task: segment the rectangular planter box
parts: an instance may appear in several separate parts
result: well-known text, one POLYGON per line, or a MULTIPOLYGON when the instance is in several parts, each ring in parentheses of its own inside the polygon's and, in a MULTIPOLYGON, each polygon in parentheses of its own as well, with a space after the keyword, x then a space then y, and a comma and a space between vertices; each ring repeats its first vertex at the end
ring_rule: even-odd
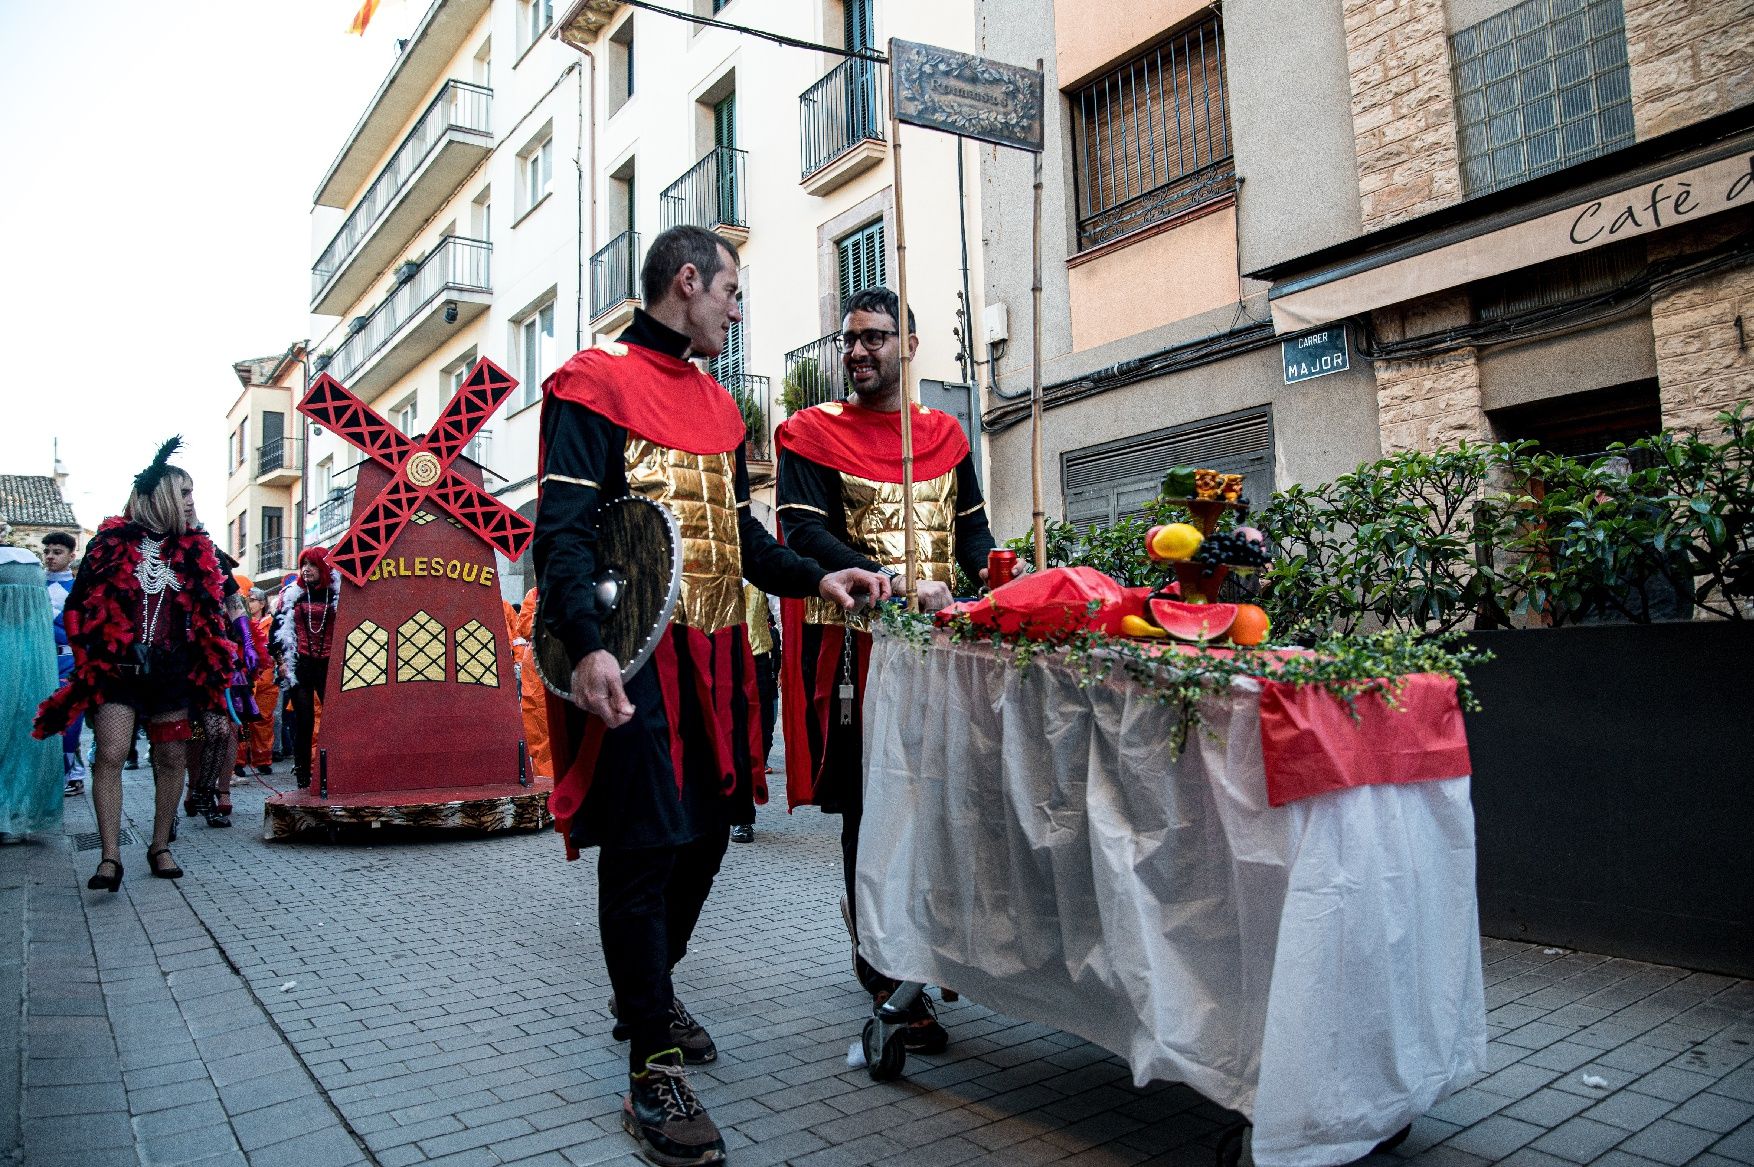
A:
POLYGON ((1754 971, 1754 622, 1693 622, 1471 633, 1470 642, 1497 655, 1471 672, 1483 711, 1467 716, 1478 843, 1478 883, 1482 931, 1491 935, 1747 977, 1754 971))

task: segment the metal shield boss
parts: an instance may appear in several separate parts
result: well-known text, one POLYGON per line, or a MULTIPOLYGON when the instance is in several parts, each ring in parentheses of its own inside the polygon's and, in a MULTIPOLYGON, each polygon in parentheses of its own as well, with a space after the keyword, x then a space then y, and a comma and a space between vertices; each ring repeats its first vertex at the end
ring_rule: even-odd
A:
MULTIPOLYGON (((683 560, 682 538, 675 517, 661 504, 640 495, 626 495, 603 505, 599 514, 595 592, 603 646, 619 661, 624 684, 649 660, 669 624, 680 596, 683 560)), ((541 591, 532 635, 534 656, 544 685, 558 696, 569 700, 574 664, 563 644, 549 631, 544 616, 548 595, 541 591)))

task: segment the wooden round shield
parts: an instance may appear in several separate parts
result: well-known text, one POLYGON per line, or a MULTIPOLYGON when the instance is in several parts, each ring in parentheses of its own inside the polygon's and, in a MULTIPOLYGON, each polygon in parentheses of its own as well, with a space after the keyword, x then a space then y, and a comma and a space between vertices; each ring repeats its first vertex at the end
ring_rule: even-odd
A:
MULTIPOLYGON (((605 504, 600 511, 597 551, 596 597, 603 645, 619 661, 624 684, 648 661, 670 621, 680 596, 683 550, 679 527, 667 507, 642 496, 629 494, 605 504)), ((547 630, 543 609, 548 597, 540 592, 532 636, 534 656, 545 687, 568 700, 574 664, 562 643, 547 630)))

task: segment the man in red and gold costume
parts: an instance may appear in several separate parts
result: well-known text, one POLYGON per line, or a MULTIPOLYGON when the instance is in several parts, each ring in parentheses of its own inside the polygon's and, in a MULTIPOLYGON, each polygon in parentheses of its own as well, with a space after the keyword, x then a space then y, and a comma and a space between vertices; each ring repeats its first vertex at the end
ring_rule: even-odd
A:
MULTIPOLYGON (((822 404, 790 416, 776 431, 780 456, 777 509, 785 544, 831 568, 864 567, 897 578, 904 564, 900 344, 897 295, 885 288, 871 288, 849 297, 838 341, 850 399, 822 404)), ((848 925, 853 927, 854 882, 862 807, 862 702, 871 641, 866 620, 811 601, 783 603, 782 669, 788 800, 792 807, 811 804, 842 816, 842 844, 848 925)), ((921 608, 932 612, 950 603, 956 565, 972 580, 984 579, 986 558, 994 543, 966 436, 953 416, 915 405, 912 416, 915 579, 921 608)), ((949 1042, 924 993, 919 1012, 904 1036, 911 1050, 939 1053, 949 1042)), ((898 984, 856 957, 859 982, 880 1003, 898 984)), ((910 309, 906 341, 910 358, 919 344, 910 309)))
POLYGON ((578 353, 545 382, 534 555, 545 631, 564 645, 574 666, 569 688, 576 706, 550 699, 549 724, 557 783, 550 805, 573 858, 581 847, 599 847, 599 927, 619 1036, 630 1039, 630 1093, 623 1105, 623 1125, 656 1161, 675 1166, 723 1162, 724 1140, 689 1085, 682 1067, 716 1058, 713 1041, 676 998, 670 971, 683 955, 727 846, 733 806, 766 795, 761 770, 759 713, 741 587, 744 576, 768 592, 852 608, 859 593, 878 601, 888 593, 886 578, 860 569, 830 571, 778 544, 749 512, 742 415, 728 392, 688 361, 718 355, 739 312, 736 250, 713 232, 685 225, 664 232, 651 243, 642 272, 643 308, 618 341, 578 353), (619 661, 602 646, 594 585, 600 504, 631 492, 660 502, 676 516, 686 548, 681 601, 652 658, 622 686, 619 661))

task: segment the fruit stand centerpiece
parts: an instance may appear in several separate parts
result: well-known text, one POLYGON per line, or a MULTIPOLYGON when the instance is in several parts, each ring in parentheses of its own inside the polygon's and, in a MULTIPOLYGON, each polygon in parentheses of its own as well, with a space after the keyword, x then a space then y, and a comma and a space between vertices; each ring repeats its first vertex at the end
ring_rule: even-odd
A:
POLYGON ((1147 557, 1163 569, 1161 580, 1137 616, 1123 617, 1121 634, 1137 639, 1170 639, 1200 643, 1227 641, 1250 648, 1264 643, 1271 627, 1265 611, 1252 603, 1218 603, 1219 590, 1231 573, 1250 574, 1268 564, 1265 536, 1257 528, 1240 524, 1220 532, 1220 520, 1227 514, 1246 517, 1250 506, 1240 497, 1244 476, 1205 469, 1175 468, 1164 478, 1162 502, 1185 508, 1194 522, 1174 522, 1151 527, 1144 538, 1147 557))

